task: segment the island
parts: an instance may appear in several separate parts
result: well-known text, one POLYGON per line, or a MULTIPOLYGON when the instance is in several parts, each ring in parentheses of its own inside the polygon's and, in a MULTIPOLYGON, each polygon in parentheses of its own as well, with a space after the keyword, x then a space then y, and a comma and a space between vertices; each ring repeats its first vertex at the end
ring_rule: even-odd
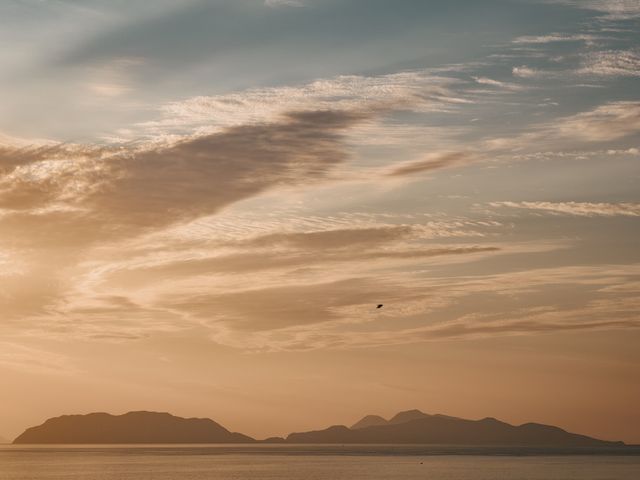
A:
POLYGON ((490 417, 478 420, 471 420, 439 414, 427 414, 417 410, 408 410, 397 414, 388 420, 378 415, 368 415, 351 426, 337 425, 321 430, 292 433, 284 438, 272 437, 261 441, 240 433, 231 432, 213 420, 205 418, 182 418, 166 413, 140 411, 117 415, 105 413, 93 413, 85 415, 67 415, 49 419, 41 425, 29 428, 14 440, 13 444, 194 444, 245 443, 322 444, 399 444, 484 446, 561 447, 625 447, 623 442, 602 440, 566 431, 558 427, 536 423, 512 425, 490 417))
POLYGON ((161 444, 173 443, 178 444, 192 443, 197 444, 220 443, 244 443, 255 442, 253 438, 239 433, 231 432, 213 420, 205 418, 182 418, 166 413, 138 411, 119 415, 113 415, 106 413, 93 413, 85 415, 67 415, 49 419, 41 425, 28 429, 14 440, 14 444, 161 444))
POLYGON ((568 432, 558 427, 528 422, 517 427, 490 417, 479 420, 470 420, 438 414, 430 415, 415 409, 399 413, 389 420, 375 415, 368 415, 350 427, 338 424, 322 430, 290 434, 285 440, 289 443, 341 444, 424 444, 486 446, 525 446, 548 447, 601 447, 624 446, 623 442, 606 441, 568 432))

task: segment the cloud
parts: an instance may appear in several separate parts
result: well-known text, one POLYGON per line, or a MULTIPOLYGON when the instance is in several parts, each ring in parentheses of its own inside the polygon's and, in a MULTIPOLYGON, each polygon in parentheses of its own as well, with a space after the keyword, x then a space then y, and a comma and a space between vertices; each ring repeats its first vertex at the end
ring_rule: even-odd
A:
POLYGON ((601 51, 593 51, 581 55, 581 63, 580 67, 563 71, 538 69, 524 65, 518 66, 512 68, 512 75, 516 77, 530 79, 570 79, 576 77, 582 77, 586 76, 595 78, 636 77, 640 75, 640 55, 637 50, 605 50, 601 51))
POLYGON ((477 83, 510 91, 517 91, 524 90, 525 87, 512 83, 500 81, 493 79, 485 77, 478 77, 474 76, 473 78, 477 83))
POLYGON ((15 342, 2 341, 0 344, 0 366, 6 368, 14 369, 32 374, 65 375, 79 372, 79 369, 71 363, 69 359, 65 356, 25 345, 23 341, 19 343, 15 342))
POLYGON ((547 211, 559 214, 582 216, 630 216, 635 217, 640 216, 640 204, 632 203, 598 203, 576 202, 492 202, 489 205, 493 207, 503 207, 547 211))
MULTIPOLYGON (((144 284, 150 278, 171 278, 177 281, 182 278, 198 276, 253 273, 269 270, 282 272, 303 269, 310 271, 315 268, 330 272, 344 264, 352 271, 383 266, 396 268, 408 263, 421 261, 425 263, 432 259, 451 256, 487 254, 499 252, 500 248, 496 246, 460 245, 449 247, 400 247, 392 244, 383 249, 372 248, 376 240, 367 243, 357 240, 346 243, 343 239, 341 247, 326 245, 310 245, 276 249, 262 249, 245 251, 241 253, 221 254, 213 256, 200 256, 183 260, 165 261, 159 264, 146 266, 133 265, 130 269, 125 267, 109 275, 106 279, 118 285, 144 284)), ((377 239, 381 244, 385 240, 377 239)))
POLYGON ((455 167, 465 165, 475 160, 475 156, 467 152, 452 152, 448 153, 441 153, 428 155, 425 159, 421 160, 408 162, 403 164, 394 166, 386 175, 391 176, 405 176, 423 173, 439 169, 455 167))
MULTIPOLYGON (((400 201, 387 213, 354 214, 329 210, 323 200, 339 203, 343 197, 317 189, 292 204, 289 217, 271 207, 297 196, 289 189, 336 182, 353 153, 365 156, 367 180, 390 185, 440 169, 462 167, 500 151, 478 145, 483 121, 471 128, 465 117, 451 120, 448 114, 473 103, 473 114, 486 118, 484 101, 494 102, 502 92, 515 104, 512 93, 528 87, 483 76, 470 76, 466 69, 422 70, 375 76, 346 75, 293 86, 251 89, 227 94, 194 97, 161 106, 161 119, 124 129, 117 145, 30 145, 7 141, 0 148, 0 266, 11 273, 2 277, 0 308, 7 326, 23 321, 33 335, 77 336, 108 341, 134 341, 155 333, 198 327, 218 343, 244 350, 291 350, 388 344, 441 339, 599 328, 633 328, 632 320, 606 321, 598 317, 616 311, 612 304, 579 322, 579 312, 563 314, 561 302, 545 306, 556 313, 526 311, 526 303, 541 298, 554 274, 524 271, 517 275, 484 275, 479 272, 518 262, 488 262, 491 257, 546 251, 547 244, 520 245, 494 240, 505 231, 489 217, 472 220, 439 212, 436 202, 412 214, 400 214, 400 201), (415 149, 384 168, 371 152, 374 145, 415 149), (370 309, 379 301, 391 306, 373 314, 370 309), (459 313, 478 310, 476 317, 459 313)), ((539 148, 544 142, 613 141, 638 132, 638 103, 613 102, 573 115, 535 124, 522 135, 514 134, 500 148, 539 148)), ((617 214, 610 204, 523 202, 498 202, 493 207, 527 208, 580 215, 636 215, 636 204, 619 204, 617 214)), ((619 75, 632 70, 633 60, 612 51, 585 56, 583 67, 619 75)), ((101 95, 124 94, 129 78, 114 76, 87 85, 101 95)), ((516 43, 587 41, 589 36, 558 35, 516 38, 516 43)), ((515 66, 514 77, 549 78, 556 73, 515 66)), ((577 272, 558 277, 579 289, 588 273, 577 272)), ((608 277, 609 296, 618 284, 608 277)))
POLYGON ((612 141, 640 132, 640 102, 628 101, 614 102, 599 106, 593 110, 576 114, 572 116, 563 118, 556 122, 553 129, 557 129, 557 136, 577 138, 589 141, 612 141))
POLYGON ((299 0, 265 0, 265 5, 269 7, 275 8, 280 7, 303 7, 304 3, 299 0))
POLYGON ((590 44, 600 37, 588 34, 575 34, 571 35, 555 33, 553 34, 534 36, 520 36, 513 40, 513 43, 518 44, 543 44, 561 42, 571 42, 582 41, 590 44))
MULTIPOLYGON (((201 217, 213 215, 229 205, 279 187, 325 182, 333 170, 348 158, 350 152, 344 143, 344 133, 370 114, 354 111, 308 111, 285 113, 275 122, 232 127, 214 134, 184 138, 168 146, 99 147, 64 145, 28 148, 3 148, 0 152, 0 252, 11 252, 13 274, 2 277, 0 308, 5 322, 50 315, 51 325, 66 325, 64 302, 77 286, 84 269, 79 263, 85 256, 100 255, 95 250, 191 222, 201 217)), ((162 322, 173 315, 162 315, 147 306, 128 312, 128 319, 136 318, 148 326, 150 317, 162 322)), ((114 317, 115 311, 101 302, 84 305, 98 318, 114 317)), ((104 333, 98 329, 90 335, 104 333)))
POLYGON ((271 207, 267 210, 235 211, 225 210, 215 215, 202 218, 189 223, 164 230, 155 235, 143 237, 130 243, 153 244, 159 242, 170 245, 177 243, 223 245, 242 244, 255 241, 263 243, 265 239, 278 239, 284 235, 299 235, 303 238, 324 238, 335 235, 339 238, 354 230, 358 232, 377 232, 368 238, 376 242, 381 232, 383 236, 410 233, 410 237, 425 239, 471 237, 483 237, 487 228, 501 227, 501 223, 484 219, 474 220, 462 216, 444 217, 440 214, 424 212, 412 213, 403 213, 335 212, 330 215, 318 215, 306 212, 301 212, 295 208, 271 207))
POLYGON ((471 245, 464 243, 449 245, 435 245, 427 242, 435 238, 457 238, 467 236, 483 237, 480 229, 486 230, 496 225, 482 222, 466 222, 462 219, 449 222, 431 222, 396 225, 365 222, 353 215, 349 225, 310 219, 289 231, 286 222, 273 224, 274 233, 260 233, 262 229, 242 228, 228 236, 226 222, 214 222, 204 232, 204 237, 187 226, 186 230, 179 227, 177 237, 167 236, 151 255, 148 247, 155 242, 148 237, 140 239, 140 247, 131 242, 125 247, 126 255, 118 255, 101 268, 96 268, 101 283, 128 288, 141 286, 151 278, 176 280, 195 277, 217 276, 241 275, 269 271, 285 276, 298 270, 332 275, 339 269, 348 276, 357 271, 364 272, 381 266, 396 267, 418 261, 432 263, 440 257, 469 256, 499 252, 500 248, 493 245, 471 245))
POLYGON ((634 50, 610 50, 604 51, 592 52, 586 55, 582 67, 576 71, 578 74, 585 75, 612 77, 636 77, 640 76, 640 54, 634 50))
MULTIPOLYGON (((567 319, 556 315, 548 315, 549 321, 540 315, 529 319, 505 321, 481 322, 473 321, 462 321, 402 331, 396 331, 376 332, 372 334, 366 334, 360 337, 347 335, 341 338, 328 336, 324 337, 322 341, 332 346, 342 348, 366 347, 418 343, 433 341, 452 340, 467 340, 489 338, 500 336, 512 336, 533 335, 568 332, 610 330, 632 330, 640 328, 640 319, 618 320, 584 321, 567 322, 567 319)), ((316 348, 321 348, 319 341, 316 348)))
POLYGON ((218 211, 223 207, 239 200, 253 196, 277 185, 313 182, 324 178, 331 169, 346 160, 348 154, 342 144, 341 133, 368 116, 364 113, 344 111, 305 111, 285 114, 278 123, 232 127, 223 132, 180 142, 168 148, 140 153, 131 160, 119 157, 110 161, 115 179, 109 187, 101 191, 90 199, 100 210, 109 212, 117 218, 124 218, 136 225, 164 225, 185 221, 218 211), (157 215, 158 210, 165 212, 161 217, 157 215), (131 205, 137 206, 132 212, 131 205))
POLYGON ((549 3, 555 3, 573 6, 577 8, 593 10, 607 14, 606 18, 614 20, 623 20, 636 18, 640 16, 640 6, 636 0, 545 0, 549 3))
MULTIPOLYGON (((242 331, 269 332, 302 325, 331 322, 349 322, 357 320, 359 311, 374 297, 396 298, 404 300, 407 309, 420 311, 424 298, 421 286, 408 287, 402 271, 449 263, 462 263, 503 253, 501 245, 460 243, 436 244, 429 241, 434 235, 459 235, 466 225, 460 220, 440 231, 441 227, 427 224, 399 225, 380 225, 376 227, 283 232, 254 235, 244 231, 231 238, 225 235, 215 238, 218 230, 215 226, 206 243, 170 243, 152 250, 147 239, 138 250, 123 244, 113 246, 113 255, 106 251, 101 261, 95 259, 75 274, 73 285, 39 321, 31 320, 31 325, 56 325, 58 331, 82 337, 112 341, 133 340, 157 332, 192 328, 196 325, 204 325, 215 340, 228 345, 242 331), (224 332, 224 340, 215 332, 224 332)), ((323 226, 311 220, 305 228, 323 226)))
POLYGON ((559 332, 640 328, 640 296, 637 265, 630 266, 572 267, 533 270, 485 276, 451 278, 428 281, 416 278, 402 280, 398 277, 369 284, 358 278, 344 282, 305 286, 298 289, 269 289, 257 292, 249 291, 244 299, 223 297, 215 301, 216 309, 208 310, 210 297, 196 298, 205 318, 216 317, 212 325, 215 341, 251 351, 292 351, 337 348, 367 347, 447 340, 461 340, 516 335, 535 335, 559 332), (571 300, 540 305, 539 298, 558 288, 562 288, 571 300), (452 304, 457 312, 473 305, 474 314, 446 315, 452 304), (396 322, 418 317, 418 326, 398 327, 396 322), (247 325, 241 321, 239 330, 235 328, 233 318, 256 318, 247 325), (378 298, 384 298, 385 309, 377 312, 373 308, 378 298), (263 321, 259 307, 264 303, 269 320, 263 321), (220 312, 226 309, 227 302, 234 312, 229 318, 220 312), (289 317, 287 301, 295 297, 289 317), (622 292, 616 288, 621 285, 628 285, 622 292), (526 299, 534 299, 529 307, 526 299), (253 324, 259 325, 255 330, 250 329, 253 324))
MULTIPOLYGON (((11 232, 12 243, 35 247, 46 236, 51 247, 91 245, 147 233, 216 213, 234 203, 276 188, 326 180, 338 165, 343 164, 351 153, 344 136, 363 128, 368 132, 388 110, 437 110, 466 101, 457 97, 447 88, 453 80, 434 76, 424 70, 373 77, 350 76, 318 81, 302 86, 251 90, 237 94, 196 98, 165 106, 166 118, 152 127, 160 136, 153 141, 140 141, 112 146, 50 144, 30 146, 5 144, 0 149, 0 222, 4 231, 11 232), (191 129, 191 133, 169 134, 172 124, 191 129), (208 125, 192 131, 197 124, 208 125)), ((392 175, 443 167, 463 160, 454 155, 428 159, 429 164, 400 167, 392 175)))
POLYGON ((512 68, 512 72, 513 76, 523 78, 542 78, 549 77, 553 75, 551 72, 537 69, 523 65, 521 66, 517 66, 512 68))
POLYGON ((340 308, 360 306, 364 308, 371 307, 386 293, 383 285, 376 285, 372 279, 351 278, 334 282, 304 285, 291 285, 249 290, 217 295, 200 295, 173 300, 169 298, 164 303, 171 308, 187 311, 192 315, 196 315, 213 326, 217 324, 225 327, 235 332, 260 332, 277 330, 293 326, 310 325, 325 322, 341 320, 340 308))
MULTIPOLYGON (((542 245, 530 246, 451 243, 436 245, 426 241, 434 234, 427 224, 373 225, 357 228, 327 221, 328 230, 317 230, 324 225, 313 219, 293 224, 291 231, 280 231, 277 224, 262 234, 224 214, 212 219, 212 228, 201 231, 208 242, 194 244, 187 237, 183 246, 167 243, 164 250, 139 250, 114 246, 114 253, 88 263, 59 303, 44 316, 29 320, 32 332, 77 336, 108 342, 132 341, 159 332, 202 327, 214 342, 247 351, 294 351, 324 348, 348 348, 503 335, 530 335, 558 331, 636 328, 633 279, 637 272, 631 267, 556 268, 488 275, 453 276, 429 275, 429 267, 457 262, 464 263, 494 255, 545 250, 542 245), (537 311, 526 306, 530 300, 535 306, 546 290, 556 284, 579 292, 575 309, 554 301, 537 311), (374 312, 373 306, 379 302, 386 304, 384 311, 374 312), (228 235, 225 229, 237 226, 238 230, 228 235), (615 290, 621 284, 630 287, 623 291, 615 290), (463 315, 473 305, 474 315, 463 315), (593 303, 587 306, 580 304, 587 299, 593 303), (616 321, 609 319, 615 309, 616 321)), ((141 245, 152 246, 147 239, 141 245)))
POLYGON ((130 76, 133 71, 144 63, 143 59, 132 57, 123 57, 121 58, 115 58, 98 65, 93 65, 88 68, 85 87, 95 100, 96 97, 104 97, 107 99, 112 99, 130 93, 133 89, 134 85, 130 76))
MULTIPOLYGON (((640 131, 640 102, 628 101, 608 103, 598 106, 593 109, 568 116, 557 118, 552 121, 530 126, 528 132, 506 138, 494 138, 485 141, 482 148, 491 151, 503 151, 511 149, 522 150, 534 148, 539 152, 542 147, 564 145, 568 140, 592 143, 599 142, 609 142, 621 139, 636 134, 640 131)), ((634 150, 625 150, 629 154, 633 154, 634 150)))
POLYGON ((338 249, 355 246, 362 247, 373 246, 388 242, 407 238, 418 233, 414 227, 407 225, 400 225, 396 226, 385 226, 365 228, 349 228, 315 231, 295 233, 275 233, 251 238, 238 242, 233 242, 233 245, 257 247, 267 247, 282 246, 305 249, 338 249))
POLYGON ((394 110, 407 110, 419 112, 443 111, 472 101, 455 93, 451 88, 460 81, 450 78, 434 75, 431 70, 418 70, 377 76, 344 75, 333 78, 317 80, 303 85, 252 89, 228 94, 193 97, 183 101, 168 103, 162 107, 163 120, 143 123, 139 127, 144 131, 166 134, 168 130, 199 126, 208 129, 272 121, 288 111, 315 110, 331 109, 336 110, 368 109, 373 111, 394 110))
POLYGON ((437 258, 466 257, 470 260, 501 252, 494 246, 462 246, 403 250, 395 241, 390 243, 358 253, 359 244, 331 249, 321 247, 305 252, 304 248, 252 254, 250 249, 244 254, 219 259, 203 258, 148 267, 135 265, 135 261, 117 266, 108 264, 96 270, 98 277, 90 273, 85 277, 90 281, 83 286, 81 278, 56 309, 40 319, 30 318, 33 333, 45 328, 48 337, 54 335, 51 326, 62 335, 113 341, 133 340, 158 332, 193 328, 196 324, 204 326, 217 343, 252 350, 256 344, 255 336, 267 335, 265 347, 274 341, 282 329, 305 327, 311 329, 317 324, 332 323, 344 324, 363 320, 360 315, 381 299, 402 303, 406 314, 423 311, 441 303, 418 283, 414 286, 407 285, 405 275, 387 273, 409 265, 423 268, 437 258), (429 307, 423 305, 429 297, 429 307))
POLYGON ((154 228, 160 228, 212 214, 233 203, 256 195, 276 186, 315 182, 324 179, 333 168, 346 160, 348 153, 343 144, 343 133, 369 115, 355 111, 307 111, 286 113, 274 123, 231 127, 219 133, 184 139, 166 147, 142 149, 102 149, 53 147, 42 150, 7 152, 8 161, 0 172, 0 206, 10 213, 0 219, 5 231, 13 231, 15 238, 31 241, 49 235, 50 242, 62 241, 74 243, 135 235, 154 228))

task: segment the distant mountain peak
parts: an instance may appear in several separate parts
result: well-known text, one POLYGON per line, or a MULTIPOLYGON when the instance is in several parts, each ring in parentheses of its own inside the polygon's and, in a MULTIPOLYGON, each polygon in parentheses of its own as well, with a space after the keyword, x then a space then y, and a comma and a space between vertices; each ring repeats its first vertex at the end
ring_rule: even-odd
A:
POLYGON ((486 417, 480 420, 481 422, 490 423, 505 423, 493 417, 486 417))
POLYGON ((377 415, 367 415, 350 427, 352 429, 368 428, 367 427, 384 425, 388 424, 388 421, 382 417, 377 415))
POLYGON ((440 414, 430 415, 416 409, 403 411, 398 413, 388 420, 378 415, 367 415, 350 427, 351 429, 356 430, 371 427, 400 424, 420 419, 435 417, 449 419, 456 419, 458 418, 440 414))
POLYGON ((400 412, 390 419, 388 423, 391 424, 400 424, 419 419, 428 418, 432 416, 427 414, 417 409, 408 410, 400 412))

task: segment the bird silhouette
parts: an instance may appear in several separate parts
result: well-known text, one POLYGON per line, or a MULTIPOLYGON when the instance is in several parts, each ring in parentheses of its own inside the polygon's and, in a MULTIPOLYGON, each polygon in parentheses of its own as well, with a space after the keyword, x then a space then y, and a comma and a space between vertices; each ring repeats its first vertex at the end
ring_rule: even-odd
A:
POLYGON ((383 307, 383 304, 378 304, 376 308, 379 309, 383 307))

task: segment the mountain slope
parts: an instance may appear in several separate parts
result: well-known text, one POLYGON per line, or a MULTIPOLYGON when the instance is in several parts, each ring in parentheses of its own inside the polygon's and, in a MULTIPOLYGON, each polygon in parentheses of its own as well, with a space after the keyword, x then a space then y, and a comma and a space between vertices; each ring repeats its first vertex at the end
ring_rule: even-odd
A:
POLYGON ((567 432, 557 427, 531 423, 515 426, 490 418, 474 421, 439 415, 426 415, 422 417, 414 412, 412 415, 403 415, 398 420, 414 416, 419 418, 400 423, 366 427, 357 429, 350 429, 344 426, 333 426, 324 430, 290 434, 286 440, 290 443, 321 443, 406 444, 483 445, 588 447, 624 445, 621 442, 609 442, 567 432))
POLYGON ((353 430, 375 426, 391 425, 396 424, 405 423, 409 421, 430 417, 431 415, 426 414, 417 409, 400 412, 389 420, 387 420, 380 416, 376 415, 367 415, 350 427, 353 430))
POLYGON ((212 420, 192 418, 187 419, 164 413, 140 411, 117 416, 104 413, 93 413, 86 415, 69 415, 50 419, 40 426, 29 428, 14 440, 13 444, 111 444, 134 443, 234 443, 253 442, 253 438, 237 433, 231 432, 212 420))
POLYGON ((354 430, 367 427, 374 426, 379 426, 388 424, 387 420, 382 417, 375 415, 367 415, 357 422, 350 427, 350 428, 354 430))
POLYGON ((431 417, 431 415, 425 414, 419 410, 416 409, 400 412, 390 419, 388 423, 392 425, 404 423, 415 420, 427 418, 431 417))

